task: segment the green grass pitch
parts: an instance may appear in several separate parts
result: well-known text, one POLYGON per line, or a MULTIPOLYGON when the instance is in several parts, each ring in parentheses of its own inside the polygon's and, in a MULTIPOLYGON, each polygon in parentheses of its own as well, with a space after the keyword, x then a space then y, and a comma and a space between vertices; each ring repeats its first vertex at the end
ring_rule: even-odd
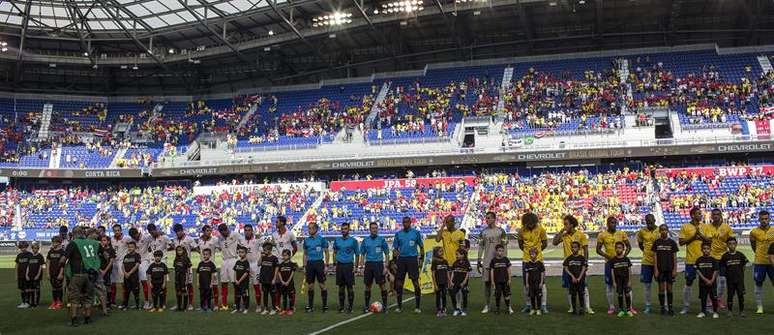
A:
MULTIPOLYGON (((755 316, 752 292, 751 270, 748 270, 746 305, 749 316, 745 318, 723 316, 718 320, 696 318, 698 289, 694 287, 691 315, 668 317, 657 315, 639 315, 633 318, 621 319, 605 315, 605 296, 601 276, 589 277, 592 304, 597 314, 580 317, 567 314, 566 293, 557 277, 548 278, 550 314, 544 316, 479 314, 483 305, 482 284, 477 278, 471 281, 469 315, 463 318, 457 317, 436 318, 434 314, 434 295, 422 296, 423 313, 419 316, 409 312, 371 315, 332 329, 326 333, 335 334, 596 334, 718 334, 724 332, 742 332, 746 334, 770 334, 774 326, 774 289, 768 282, 765 287, 765 306, 769 314, 755 316)), ((140 311, 115 312, 106 318, 97 316, 93 324, 76 328, 69 328, 65 311, 50 311, 45 308, 50 301, 50 290, 48 284, 44 282, 42 304, 38 309, 19 310, 15 308, 19 301, 13 269, 0 269, 0 334, 130 334, 134 335, 163 333, 172 334, 308 334, 360 315, 358 311, 350 315, 333 312, 306 314, 302 311, 291 317, 271 317, 258 315, 252 312, 248 315, 233 315, 223 312, 204 314, 200 312, 177 312, 151 313, 140 311)), ((522 298, 520 278, 513 278, 513 301, 516 308, 520 307, 522 298)), ((643 304, 642 287, 633 277, 635 307, 641 309, 643 304)), ((682 304, 682 276, 675 285, 675 306, 682 304)), ((362 308, 362 283, 357 283, 355 303, 356 309, 362 308)), ((337 303, 337 289, 330 287, 330 305, 335 311, 337 303)), ((303 309, 307 297, 299 291, 297 297, 299 310, 303 309)), ((297 289, 300 289, 301 274, 296 274, 297 289)), ((411 300, 405 306, 414 307, 411 300)), ((2 257, 7 265, 7 257, 2 257)), ((654 303, 658 299, 654 293, 654 303)), ((169 297, 171 305, 174 297, 169 297)), ((318 292, 316 302, 320 301, 318 292)))

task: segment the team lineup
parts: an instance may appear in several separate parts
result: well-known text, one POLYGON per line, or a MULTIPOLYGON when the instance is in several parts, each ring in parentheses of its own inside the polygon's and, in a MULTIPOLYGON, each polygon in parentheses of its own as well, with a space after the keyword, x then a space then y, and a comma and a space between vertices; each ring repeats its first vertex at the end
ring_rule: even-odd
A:
MULTIPOLYGON (((68 308, 72 326, 91 323, 94 308, 107 315, 110 309, 142 309, 157 313, 167 310, 186 311, 226 311, 248 314, 252 299, 256 305, 255 312, 264 315, 292 316, 296 310, 296 271, 304 272, 302 288, 307 297, 305 313, 329 311, 327 273, 333 271, 338 296, 337 309, 338 313, 352 313, 355 308, 355 280, 361 275, 364 285, 362 313, 401 313, 406 302, 413 299, 414 313, 422 313, 422 284, 419 276, 429 268, 436 316, 466 316, 468 312, 469 281, 472 274, 480 274, 483 282, 484 305, 481 314, 515 314, 511 298, 514 265, 508 257, 509 243, 507 232, 498 226, 495 213, 487 212, 478 237, 477 255, 473 258, 470 241, 451 216, 445 218, 433 238, 438 246, 428 250, 431 259, 426 262, 425 241, 421 233, 412 226, 412 217, 403 217, 402 229, 393 235, 391 243, 379 233, 379 225, 371 222, 369 235, 359 241, 350 234, 348 224, 341 224, 340 235, 331 242, 319 234, 317 224, 309 221, 307 235, 300 244, 282 216, 276 218, 276 230, 268 236, 259 236, 249 224, 242 227, 243 234, 230 230, 227 225, 203 226, 198 241, 186 235, 182 225, 173 226, 174 237, 169 238, 153 224, 146 225, 146 234, 133 227, 125 235, 120 225, 112 226, 112 236, 108 236, 104 227, 92 228, 75 227, 70 235, 64 226, 52 241, 52 247, 44 258, 37 243, 20 242, 15 264, 22 308, 37 307, 41 299, 41 281, 47 276, 52 290, 50 309, 68 308), (167 306, 167 292, 174 290, 175 305, 167 306), (378 285, 380 299, 372 300, 373 283, 378 285), (411 287, 414 296, 404 300, 405 287, 411 287), (302 252, 301 265, 294 263, 293 255, 302 252), (192 264, 192 252, 200 255, 198 264, 192 264), (214 261, 216 253, 223 258, 219 267, 214 261), (392 295, 395 300, 395 309, 388 308, 392 295), (170 253, 174 255, 171 268, 167 266, 170 253), (229 289, 233 289, 233 301, 229 303, 229 289), (316 291, 321 301, 316 305, 316 291)), ((682 225, 673 241, 668 225, 658 225, 652 213, 645 216, 645 225, 634 236, 635 247, 613 216, 607 219, 606 228, 597 235, 594 251, 604 259, 604 284, 609 316, 631 317, 640 312, 634 306, 632 261, 627 257, 634 247, 642 251, 639 279, 643 286, 644 313, 656 313, 651 293, 655 282, 661 315, 688 314, 692 301, 699 303, 697 317, 718 318, 721 309, 744 316, 745 268, 750 261, 743 253, 737 251, 737 237, 718 209, 711 210, 709 223, 704 223, 702 209, 694 208, 690 210, 691 221, 682 225), (685 248, 682 308, 675 313, 672 285, 678 273, 678 251, 685 248), (698 300, 694 293, 694 283, 698 288, 698 300)), ((542 253, 550 244, 563 247, 562 287, 566 288, 568 312, 576 315, 593 314, 587 282, 590 263, 589 238, 573 215, 564 216, 564 228, 550 240, 537 215, 528 212, 521 217, 521 228, 515 236, 523 256, 521 272, 524 301, 521 312, 536 316, 549 312, 546 282, 547 264, 542 253)), ((763 287, 767 278, 774 285, 774 227, 770 227, 770 213, 761 210, 758 214, 758 226, 750 231, 749 240, 755 255, 752 261, 756 314, 763 314, 763 287)))

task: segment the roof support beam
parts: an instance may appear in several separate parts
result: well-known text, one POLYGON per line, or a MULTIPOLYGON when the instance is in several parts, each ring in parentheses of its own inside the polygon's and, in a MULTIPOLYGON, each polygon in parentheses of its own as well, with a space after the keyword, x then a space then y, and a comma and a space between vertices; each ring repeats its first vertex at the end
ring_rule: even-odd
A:
MULTIPOLYGON (((109 8, 105 4, 105 0, 100 0, 100 3, 106 13, 110 16, 126 35, 132 39, 134 43, 139 46, 141 50, 145 51, 155 62, 161 66, 164 70, 169 71, 169 69, 163 61, 153 54, 152 50, 145 46, 142 42, 138 40, 134 33, 127 28, 121 20, 117 13, 115 13, 109 8)), ((136 22, 145 25, 145 23, 137 20, 135 15, 124 8, 114 0, 108 0, 116 9, 124 12, 132 18, 136 22)))
MULTIPOLYGON (((190 14, 208 31, 217 39, 227 46, 239 59, 245 62, 250 62, 238 49, 225 38, 225 20, 224 23, 224 32, 223 36, 218 32, 207 24, 205 21, 206 18, 203 18, 199 15, 200 14, 187 5, 187 0, 177 0, 183 7, 187 9, 190 14)), ((199 0, 195 0, 207 8, 211 8, 206 2, 199 0)))
POLYGON ((434 0, 434 3, 439 10, 444 22, 447 27, 448 31, 451 32, 454 37, 455 42, 458 48, 462 49, 463 45, 460 36, 456 31, 454 25, 450 21, 447 15, 443 6, 439 0, 434 0))
POLYGON ((85 41, 83 33, 81 29, 81 25, 86 26, 85 22, 86 20, 85 16, 81 13, 78 7, 73 0, 67 0, 65 3, 66 8, 69 15, 76 30, 79 40, 81 51, 87 54, 90 61, 92 65, 96 65, 94 57, 91 51, 88 47, 85 41))
POLYGON ((527 15, 523 4, 521 0, 517 0, 517 9, 519 20, 527 38, 528 46, 530 50, 533 49, 534 45, 533 38, 534 40, 534 32, 530 21, 527 15))
POLYGON ((23 61, 24 47, 26 36, 28 26, 29 26, 32 1, 27 1, 24 9, 20 34, 20 41, 18 49, 17 57, 16 61, 15 82, 19 83, 21 78, 23 61))
POLYGON ((298 38, 310 47, 310 48, 315 54, 321 60, 325 61, 325 59, 316 46, 309 42, 293 24, 278 8, 275 0, 264 0, 272 9, 282 20, 286 25, 290 27, 290 28, 298 38))

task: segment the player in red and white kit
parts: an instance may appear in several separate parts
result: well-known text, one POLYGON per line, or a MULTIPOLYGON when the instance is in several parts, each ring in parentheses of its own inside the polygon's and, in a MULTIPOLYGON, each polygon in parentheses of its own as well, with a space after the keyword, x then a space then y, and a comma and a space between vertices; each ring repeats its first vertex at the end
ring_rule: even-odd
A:
MULTIPOLYGON (((144 309, 151 309, 152 307, 151 301, 147 299, 149 288, 148 278, 145 273, 150 265, 154 260, 154 253, 157 251, 161 251, 163 255, 162 258, 162 263, 167 263, 167 260, 165 252, 170 246, 170 241, 167 236, 162 234, 153 223, 147 225, 147 230, 148 234, 143 236, 140 243, 142 247, 137 250, 141 256, 142 262, 140 266, 140 278, 143 288, 144 296, 146 297, 144 309)), ((162 303, 162 310, 166 307, 165 303, 162 303)), ((164 298, 161 302, 165 302, 164 298)), ((165 292, 163 297, 166 297, 165 292)))
POLYGON ((255 235, 253 226, 247 223, 244 227, 244 246, 247 251, 247 258, 250 264, 250 285, 253 287, 256 301, 256 313, 261 313, 261 291, 260 284, 258 280, 258 276, 260 268, 258 265, 261 255, 262 246, 266 239, 255 235))
POLYGON ((221 251, 223 259, 223 264, 220 269, 221 296, 222 302, 220 310, 224 311, 228 311, 229 307, 228 302, 228 285, 232 283, 236 283, 236 277, 234 269, 238 256, 237 251, 239 247, 244 245, 244 238, 237 232, 231 232, 226 224, 221 224, 217 227, 221 237, 218 240, 218 249, 221 251))
MULTIPOLYGON (((199 239, 196 248, 199 253, 206 249, 210 250, 213 257, 219 245, 219 238, 212 236, 212 226, 208 225, 202 226, 202 234, 199 239)), ((213 311, 218 311, 218 303, 219 291, 218 287, 220 282, 218 274, 216 274, 213 279, 214 279, 211 284, 212 285, 213 307, 212 306, 213 311)))
MULTIPOLYGON (((185 233, 184 228, 182 224, 174 224, 173 229, 175 236, 171 241, 170 251, 174 251, 179 246, 183 247, 186 252, 186 254, 190 259, 192 250, 196 248, 196 242, 185 233)), ((189 267, 189 271, 186 277, 186 286, 188 297, 188 303, 187 309, 190 311, 194 309, 193 304, 194 295, 192 270, 189 267)), ((172 306, 172 310, 176 309, 176 306, 172 306)))
MULTIPOLYGON (((291 257, 298 251, 298 247, 295 234, 287 228, 287 218, 281 215, 276 218, 276 229, 272 236, 274 246, 272 252, 273 255, 280 259, 284 250, 290 251, 291 257)), ((280 289, 275 289, 275 302, 274 306, 279 306, 280 294, 280 289)), ((295 306, 295 301, 293 301, 291 305, 295 306)))
POLYGON ((123 284, 124 273, 122 268, 123 260, 128 251, 128 242, 132 240, 130 237, 123 234, 122 228, 119 224, 115 224, 112 228, 113 236, 110 240, 113 247, 116 253, 116 258, 113 264, 113 269, 111 273, 111 278, 109 296, 109 301, 111 305, 116 305, 115 301, 116 301, 117 284, 123 284))

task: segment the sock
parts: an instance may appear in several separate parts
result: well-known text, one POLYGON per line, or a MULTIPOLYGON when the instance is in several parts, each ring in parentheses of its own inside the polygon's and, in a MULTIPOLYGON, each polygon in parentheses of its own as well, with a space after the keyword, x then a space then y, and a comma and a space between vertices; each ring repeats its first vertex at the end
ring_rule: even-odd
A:
MULTIPOLYGON (((744 300, 744 295, 740 293, 736 293, 738 294, 738 310, 740 313, 744 311, 745 307, 744 300)), ((730 306, 729 309, 730 311, 730 306)), ((731 298, 730 296, 729 298, 731 298)))
MULTIPOLYGON (((188 305, 192 305, 194 300, 194 291, 193 286, 192 284, 188 284, 186 285, 187 291, 187 298, 188 303, 186 303, 187 307, 188 305)), ((256 292, 260 291, 258 290, 260 289, 256 289, 256 292)))
POLYGON ((364 304, 365 308, 368 308, 371 298, 371 290, 367 289, 364 292, 364 304))
POLYGON ((236 286, 236 284, 234 284, 234 299, 236 306, 237 310, 240 310, 241 306, 241 300, 242 296, 241 296, 239 291, 236 286))
POLYGON ((143 281, 142 284, 143 293, 144 301, 148 301, 149 288, 148 283, 147 281, 143 281))
POLYGON ((256 306, 260 306, 261 302, 261 294, 260 285, 257 284, 253 285, 254 293, 254 294, 256 306))
POLYGON ((321 296, 323 308, 327 308, 328 304, 328 293, 327 289, 323 289, 322 291, 321 289, 321 296))
POLYGON ((314 304, 314 296, 315 292, 313 288, 308 290, 307 289, 308 299, 307 308, 313 308, 314 304))
POLYGON ((178 293, 176 296, 177 310, 181 310, 185 307, 182 306, 182 294, 178 293))
POLYGON ((530 296, 528 289, 526 285, 523 285, 523 290, 525 306, 527 306, 531 305, 531 301, 530 296))
POLYGON ((652 298, 652 283, 644 283, 644 296, 645 304, 646 308, 651 306, 652 298))
POLYGON ((692 288, 691 286, 684 286, 683 293, 683 304, 686 309, 689 308, 692 288))
POLYGON ((612 286, 610 285, 606 285, 606 295, 609 308, 609 309, 613 309, 615 308, 614 301, 614 291, 612 286))
POLYGON ((541 307, 545 309, 546 307, 547 309, 547 289, 545 285, 544 284, 541 288, 541 307))
MULTIPOLYGON (((400 309, 402 307, 402 303, 403 291, 404 289, 400 286, 396 285, 396 291, 397 307, 400 309)), ((398 283, 401 284, 402 286, 402 283, 398 283)))
POLYGON ((184 308, 188 306, 190 303, 189 296, 185 294, 182 295, 183 302, 183 306, 184 308))
POLYGON ((415 308, 418 309, 420 308, 421 304, 421 289, 418 284, 414 286, 415 304, 415 308))
POLYGON ((345 298, 345 287, 343 286, 339 286, 338 289, 338 306, 339 310, 343 309, 344 308, 345 298))
POLYGON ((213 307, 216 307, 218 303, 219 295, 219 290, 217 286, 218 285, 213 285, 212 288, 212 296, 213 300, 212 301, 213 307))
POLYGON ((388 303, 388 292, 385 288, 384 290, 381 290, 382 305, 386 308, 388 303))
POLYGON ((109 302, 114 305, 116 301, 116 293, 117 287, 115 283, 113 283, 110 285, 109 296, 109 302))
POLYGON ((716 301, 722 301, 724 294, 726 290, 727 282, 727 278, 724 276, 719 276, 718 279, 718 284, 716 288, 716 297, 717 297, 716 301))
POLYGON ((630 294, 625 294, 625 299, 626 307, 625 307, 627 311, 631 309, 632 307, 632 298, 630 294))
POLYGON ((591 304, 590 303, 590 297, 588 287, 587 285, 586 287, 584 287, 583 297, 584 299, 584 303, 583 305, 588 309, 590 309, 591 304))
POLYGON ((570 306, 575 310, 574 294, 568 293, 567 296, 568 302, 568 306, 570 306))
POLYGON ((663 309, 665 309, 665 292, 659 292, 658 296, 660 307, 663 309))
POLYGON ((351 310, 353 307, 355 293, 354 295, 354 287, 350 285, 351 286, 347 286, 347 298, 348 308, 351 310))
POLYGON ((486 281, 485 284, 484 294, 485 296, 485 306, 489 306, 491 301, 491 281, 486 281))
POLYGON ((221 292, 222 306, 228 306, 228 284, 222 284, 221 288, 221 292))
POLYGON ((20 291, 21 301, 24 305, 24 303, 28 303, 27 294, 26 292, 22 290, 23 291, 20 291))
POLYGON ((762 286, 755 285, 754 288, 754 300, 756 304, 759 308, 763 306, 762 301, 762 286))
POLYGON ((673 292, 671 291, 667 291, 667 302, 668 308, 670 311, 673 310, 673 292))
POLYGON ((624 311, 624 294, 618 294, 618 303, 620 310, 624 311))

